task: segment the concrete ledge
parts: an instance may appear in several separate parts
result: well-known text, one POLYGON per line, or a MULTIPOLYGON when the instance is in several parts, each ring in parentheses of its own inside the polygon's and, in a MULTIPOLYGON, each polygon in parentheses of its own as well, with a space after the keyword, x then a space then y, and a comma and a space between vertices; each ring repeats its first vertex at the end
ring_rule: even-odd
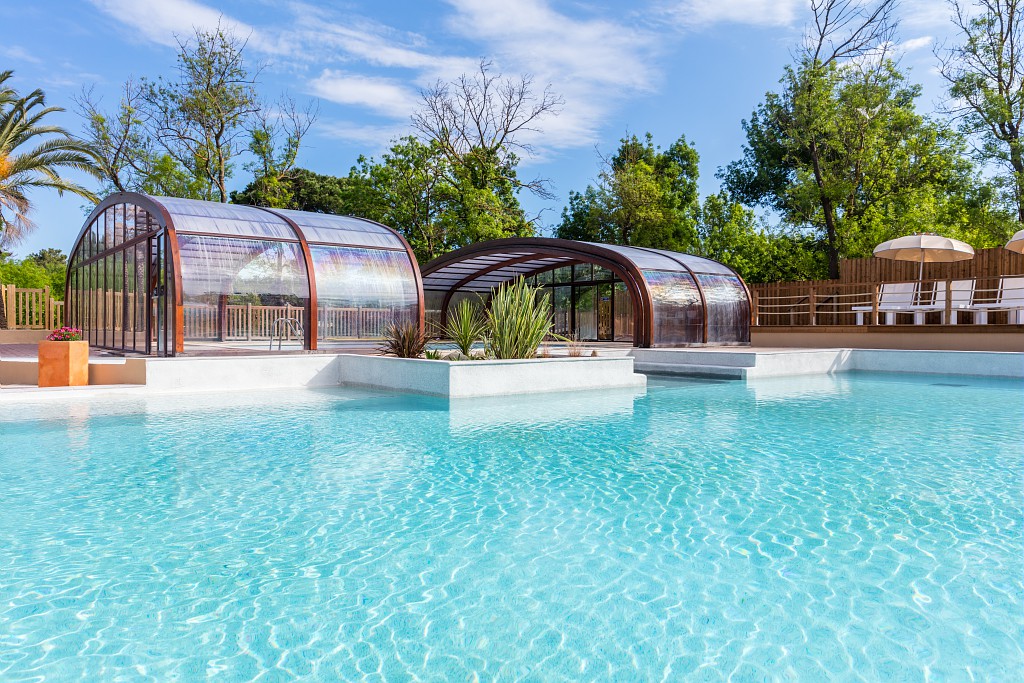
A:
POLYGON ((381 388, 454 398, 503 395, 646 386, 646 376, 634 373, 633 358, 563 358, 512 360, 461 361, 427 360, 344 354, 339 357, 339 377, 343 384, 381 388))
POLYGON ((752 347, 888 349, 899 350, 924 350, 1024 352, 1024 325, 967 325, 953 326, 901 325, 825 326, 768 326, 751 328, 752 347))
POLYGON ((276 388, 337 386, 339 382, 337 355, 319 354, 301 354, 299 355, 211 357, 189 357, 130 359, 144 364, 143 381, 148 389, 156 391, 183 391, 187 392, 206 391, 271 389, 276 388))
POLYGON ((49 330, 0 330, 0 344, 35 344, 45 339, 51 331, 49 330))
POLYGON ((951 375, 1024 379, 1024 353, 972 351, 934 351, 855 349, 770 349, 747 351, 692 351, 685 349, 645 349, 636 351, 638 371, 653 373, 740 379, 791 376, 833 374, 854 371, 951 375))

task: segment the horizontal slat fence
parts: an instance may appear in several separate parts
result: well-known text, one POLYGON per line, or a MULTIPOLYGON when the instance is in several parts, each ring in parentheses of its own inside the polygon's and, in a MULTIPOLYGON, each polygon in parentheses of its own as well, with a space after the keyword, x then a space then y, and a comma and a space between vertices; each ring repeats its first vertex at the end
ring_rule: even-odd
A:
MULTIPOLYGON (((757 326, 856 325, 854 307, 870 307, 877 296, 878 287, 883 283, 904 282, 918 282, 920 263, 873 258, 841 260, 840 279, 750 284, 757 326)), ((974 259, 951 263, 926 263, 923 270, 922 303, 929 304, 937 282, 948 282, 952 280, 976 279, 974 302, 991 302, 996 300, 1001 277, 1024 275, 1024 256, 1001 248, 978 250, 974 259)), ((994 313, 993 319, 1001 322, 1006 313, 994 313)), ((863 311, 864 320, 871 320, 873 311, 863 311)), ((939 315, 931 314, 927 320, 938 321, 939 315)), ((911 317, 902 315, 898 320, 909 322, 911 317)))

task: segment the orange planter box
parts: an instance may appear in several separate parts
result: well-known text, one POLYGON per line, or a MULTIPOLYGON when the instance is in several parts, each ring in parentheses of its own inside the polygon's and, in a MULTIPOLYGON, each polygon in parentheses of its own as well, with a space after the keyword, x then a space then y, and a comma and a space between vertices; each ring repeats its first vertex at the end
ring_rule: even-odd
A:
POLYGON ((41 341, 38 346, 38 386, 43 387, 74 386, 85 386, 89 383, 88 370, 89 346, 87 341, 41 341))

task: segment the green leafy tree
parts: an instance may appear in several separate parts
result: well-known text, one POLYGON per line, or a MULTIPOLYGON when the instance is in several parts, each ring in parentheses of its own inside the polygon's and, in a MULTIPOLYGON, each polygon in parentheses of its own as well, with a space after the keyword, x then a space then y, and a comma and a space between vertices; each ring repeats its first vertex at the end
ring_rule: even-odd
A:
POLYGON ((271 189, 268 193, 267 184, 260 178, 256 178, 242 190, 230 193, 232 203, 260 206, 274 206, 312 212, 341 215, 354 214, 352 192, 348 178, 321 174, 303 168, 293 168, 281 176, 277 181, 281 187, 271 189), (286 203, 281 201, 282 196, 287 197, 286 203))
POLYGON ((648 133, 643 140, 634 135, 621 140, 616 154, 605 162, 596 186, 589 186, 582 192, 571 192, 568 205, 563 212, 556 234, 562 238, 686 251, 695 243, 697 218, 700 209, 697 185, 699 156, 683 135, 667 149, 662 150, 654 145, 652 136, 648 133))
POLYGON ((1018 223, 1024 223, 1024 76, 1024 0, 975 0, 968 2, 953 0, 950 4, 961 41, 947 50, 939 50, 940 70, 949 85, 950 100, 945 108, 961 123, 961 130, 975 142, 977 155, 983 162, 1000 168, 999 185, 1014 211, 1018 223))
POLYGON ((33 189, 40 188, 56 190, 59 196, 69 192, 95 202, 96 197, 91 191, 61 175, 64 170, 78 171, 94 177, 99 175, 94 153, 88 145, 72 137, 65 129, 46 122, 52 115, 63 110, 58 107, 47 106, 44 93, 37 89, 25 96, 20 96, 9 84, 13 71, 0 72, 0 246, 17 244, 34 226, 30 218, 32 206, 27 194, 33 189))

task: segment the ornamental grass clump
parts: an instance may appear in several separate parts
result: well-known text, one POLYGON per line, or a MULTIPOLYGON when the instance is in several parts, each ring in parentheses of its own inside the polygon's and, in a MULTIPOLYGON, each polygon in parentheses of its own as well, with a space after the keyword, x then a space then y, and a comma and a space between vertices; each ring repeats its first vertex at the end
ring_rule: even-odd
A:
POLYGON ((51 332, 46 338, 49 341, 79 341, 83 340, 83 333, 81 329, 73 327, 64 326, 51 332))
POLYGON ((401 358, 417 358, 422 355, 429 340, 427 336, 414 322, 395 322, 388 325, 385 329, 383 334, 384 340, 378 351, 386 355, 392 355, 401 358))
POLYGON ((463 356, 471 357, 474 344, 484 339, 488 329, 487 317, 482 313, 481 307, 476 305, 469 299, 462 299, 456 306, 449 318, 443 331, 445 336, 453 341, 463 356))
POLYGON ((541 343, 552 329, 550 297, 542 289, 530 286, 523 278, 514 283, 505 285, 494 291, 487 317, 487 347, 490 355, 498 359, 521 359, 534 358, 541 343))

